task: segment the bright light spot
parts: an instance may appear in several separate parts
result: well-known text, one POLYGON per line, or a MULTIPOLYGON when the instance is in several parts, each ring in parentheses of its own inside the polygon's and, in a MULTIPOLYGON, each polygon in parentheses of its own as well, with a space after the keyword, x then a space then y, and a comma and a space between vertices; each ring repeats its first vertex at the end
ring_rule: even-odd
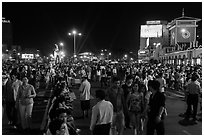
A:
POLYGON ((5 51, 8 52, 8 49, 5 51))
POLYGON ((111 53, 109 53, 109 56, 111 56, 111 53))
POLYGON ((76 31, 74 29, 72 33, 75 34, 76 34, 76 31))
POLYGON ((105 55, 103 54, 105 53, 101 53, 101 56, 105 55))
POLYGON ((74 55, 74 57, 77 57, 77 55, 74 55))
POLYGON ((183 34, 186 30, 185 29, 181 29, 181 31, 183 34))
POLYGON ((124 57, 127 58, 127 54, 125 54, 124 57))
POLYGON ((51 55, 49 56, 53 58, 54 57, 53 54, 49 54, 51 55))
POLYGON ((64 52, 62 51, 59 53, 62 55, 64 55, 64 52))
POLYGON ((69 33, 67 34, 71 36, 71 33, 69 33))
POLYGON ((21 53, 16 54, 19 56, 20 54, 21 53))
POLYGON ((12 57, 8 57, 11 59, 12 59, 12 57))
POLYGON ((77 35, 81 36, 83 34, 80 33, 77 35))
POLYGON ((133 58, 129 59, 132 60, 133 60, 133 58))
POLYGON ((153 45, 156 45, 156 43, 153 43, 153 45))
POLYGON ((64 45, 61 41, 60 46, 64 46, 64 45))

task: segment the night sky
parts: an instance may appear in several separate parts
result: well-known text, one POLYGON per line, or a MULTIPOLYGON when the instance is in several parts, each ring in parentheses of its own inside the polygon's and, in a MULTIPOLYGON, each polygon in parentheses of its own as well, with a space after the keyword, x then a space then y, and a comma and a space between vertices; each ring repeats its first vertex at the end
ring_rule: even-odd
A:
POLYGON ((87 51, 96 52, 103 48, 109 49, 113 52, 130 51, 136 52, 139 48, 140 25, 144 24, 148 20, 167 20, 168 22, 182 15, 182 9, 185 8, 185 16, 200 18, 202 18, 202 2, 173 2, 169 3, 165 2, 164 3, 154 2, 102 2, 60 2, 2 2, 2 16, 11 21, 13 25, 13 45, 22 45, 22 48, 33 48, 40 49, 44 55, 48 55, 53 51, 55 43, 64 42, 66 54, 70 54, 73 53, 73 37, 68 36, 68 32, 71 32, 73 28, 84 35, 76 38, 77 53, 87 51))

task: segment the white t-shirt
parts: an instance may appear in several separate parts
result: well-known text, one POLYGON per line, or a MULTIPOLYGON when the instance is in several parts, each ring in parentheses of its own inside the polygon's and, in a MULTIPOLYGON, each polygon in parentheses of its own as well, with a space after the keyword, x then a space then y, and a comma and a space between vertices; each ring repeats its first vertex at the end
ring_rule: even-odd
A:
POLYGON ((87 81, 89 80, 84 80, 81 84, 79 89, 80 93, 80 100, 90 100, 90 96, 91 98, 90 93, 91 86, 90 83, 87 81))

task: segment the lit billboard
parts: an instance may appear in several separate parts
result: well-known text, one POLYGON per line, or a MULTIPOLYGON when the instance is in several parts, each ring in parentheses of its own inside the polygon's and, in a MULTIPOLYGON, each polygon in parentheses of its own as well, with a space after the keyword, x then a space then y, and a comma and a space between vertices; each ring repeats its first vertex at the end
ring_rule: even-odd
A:
POLYGON ((159 37, 163 36, 162 35, 162 25, 141 25, 141 35, 140 36, 144 38, 159 37))
POLYGON ((34 55, 32 54, 22 54, 22 59, 34 59, 34 55))

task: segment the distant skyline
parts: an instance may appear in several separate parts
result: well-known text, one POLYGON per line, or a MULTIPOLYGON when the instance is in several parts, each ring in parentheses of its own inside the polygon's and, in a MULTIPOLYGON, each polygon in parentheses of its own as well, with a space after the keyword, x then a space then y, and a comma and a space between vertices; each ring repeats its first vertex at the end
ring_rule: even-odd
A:
POLYGON ((22 48, 35 48, 41 50, 44 55, 49 55, 53 50, 56 45, 53 44, 63 42, 67 55, 73 54, 73 37, 68 36, 68 33, 74 28, 83 35, 80 37, 76 37, 77 52, 91 51, 96 52, 102 49, 109 49, 113 52, 129 51, 138 52, 140 41, 140 25, 145 24, 146 21, 151 20, 165 20, 169 22, 178 17, 182 16, 182 10, 184 7, 185 16, 193 17, 202 19, 202 2, 126 2, 2 2, 2 16, 11 21, 13 26, 13 45, 22 45, 22 48))

